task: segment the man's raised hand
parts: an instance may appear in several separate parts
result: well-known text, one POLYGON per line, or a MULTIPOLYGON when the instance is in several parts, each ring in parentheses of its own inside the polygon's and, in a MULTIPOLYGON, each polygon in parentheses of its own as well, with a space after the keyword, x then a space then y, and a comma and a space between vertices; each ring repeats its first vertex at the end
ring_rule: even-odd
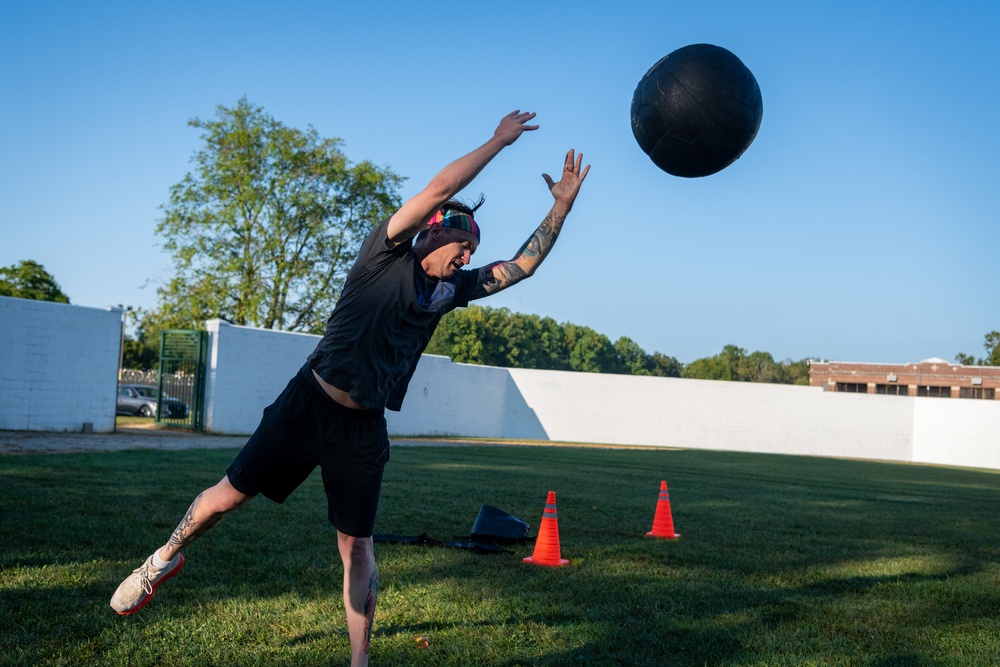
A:
POLYGON ((524 131, 532 131, 538 129, 539 125, 527 125, 526 123, 537 115, 533 112, 527 112, 521 113, 520 110, 516 110, 503 117, 493 136, 503 143, 503 145, 508 146, 515 142, 524 131))
POLYGON ((553 181, 552 177, 547 174, 542 174, 555 200, 571 208, 580 188, 590 169, 590 165, 583 166, 583 154, 576 155, 574 149, 570 149, 567 153, 561 179, 557 182, 553 181))

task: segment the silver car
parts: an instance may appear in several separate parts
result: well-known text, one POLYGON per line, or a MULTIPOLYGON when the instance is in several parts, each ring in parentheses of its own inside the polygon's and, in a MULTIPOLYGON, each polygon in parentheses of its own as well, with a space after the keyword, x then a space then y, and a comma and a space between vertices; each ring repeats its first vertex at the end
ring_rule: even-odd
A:
MULTIPOLYGON (((155 417, 157 412, 157 398, 158 392, 156 387, 130 384, 119 386, 117 401, 117 414, 128 415, 136 415, 144 417, 155 417)), ((161 418, 183 419, 187 417, 188 411, 188 405, 179 399, 167 396, 164 401, 161 418)))

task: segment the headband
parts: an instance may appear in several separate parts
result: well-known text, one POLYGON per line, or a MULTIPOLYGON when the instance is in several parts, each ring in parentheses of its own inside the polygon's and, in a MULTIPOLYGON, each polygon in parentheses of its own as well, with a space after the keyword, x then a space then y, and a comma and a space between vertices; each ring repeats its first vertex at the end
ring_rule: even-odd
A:
POLYGON ((437 211, 427 224, 430 225, 440 224, 447 227, 464 231, 473 234, 477 239, 477 241, 481 241, 481 235, 479 226, 471 215, 462 212, 457 210, 448 209, 437 211))

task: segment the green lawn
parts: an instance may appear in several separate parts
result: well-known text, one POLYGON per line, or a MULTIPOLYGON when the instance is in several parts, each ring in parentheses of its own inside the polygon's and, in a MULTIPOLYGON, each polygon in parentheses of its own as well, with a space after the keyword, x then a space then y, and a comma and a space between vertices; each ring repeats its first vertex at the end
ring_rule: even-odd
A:
MULTIPOLYGON (((1000 475, 994 472, 896 464, 703 451, 605 450, 590 447, 395 447, 386 477, 376 532, 449 538, 468 534, 481 504, 492 504, 528 521, 535 534, 548 490, 556 490, 564 569, 523 564, 531 545, 515 547, 515 554, 485 555, 443 547, 376 545, 381 587, 371 661, 376 665, 769 665, 962 666, 1000 664, 1000 475), (643 536, 651 527, 661 479, 667 479, 678 540, 666 541, 643 536)), ((341 571, 318 472, 282 506, 259 498, 187 550, 188 566, 134 617, 119 617, 107 605, 118 582, 165 540, 196 493, 221 477, 235 450, 0 456, 0 665, 347 665, 349 648, 341 601, 341 571)))

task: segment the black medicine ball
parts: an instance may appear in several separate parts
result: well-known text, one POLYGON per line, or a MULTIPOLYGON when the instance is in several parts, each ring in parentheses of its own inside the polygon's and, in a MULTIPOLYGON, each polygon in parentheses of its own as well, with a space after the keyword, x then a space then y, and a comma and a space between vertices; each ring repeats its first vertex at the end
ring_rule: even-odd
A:
POLYGON ((661 59, 642 77, 634 93, 631 106, 631 122, 633 133, 640 147, 658 167, 670 174, 683 177, 703 177, 719 172, 740 157, 753 141, 761 124, 763 108, 760 90, 752 73, 734 54, 724 48, 707 44, 696 44, 680 48, 661 59))

